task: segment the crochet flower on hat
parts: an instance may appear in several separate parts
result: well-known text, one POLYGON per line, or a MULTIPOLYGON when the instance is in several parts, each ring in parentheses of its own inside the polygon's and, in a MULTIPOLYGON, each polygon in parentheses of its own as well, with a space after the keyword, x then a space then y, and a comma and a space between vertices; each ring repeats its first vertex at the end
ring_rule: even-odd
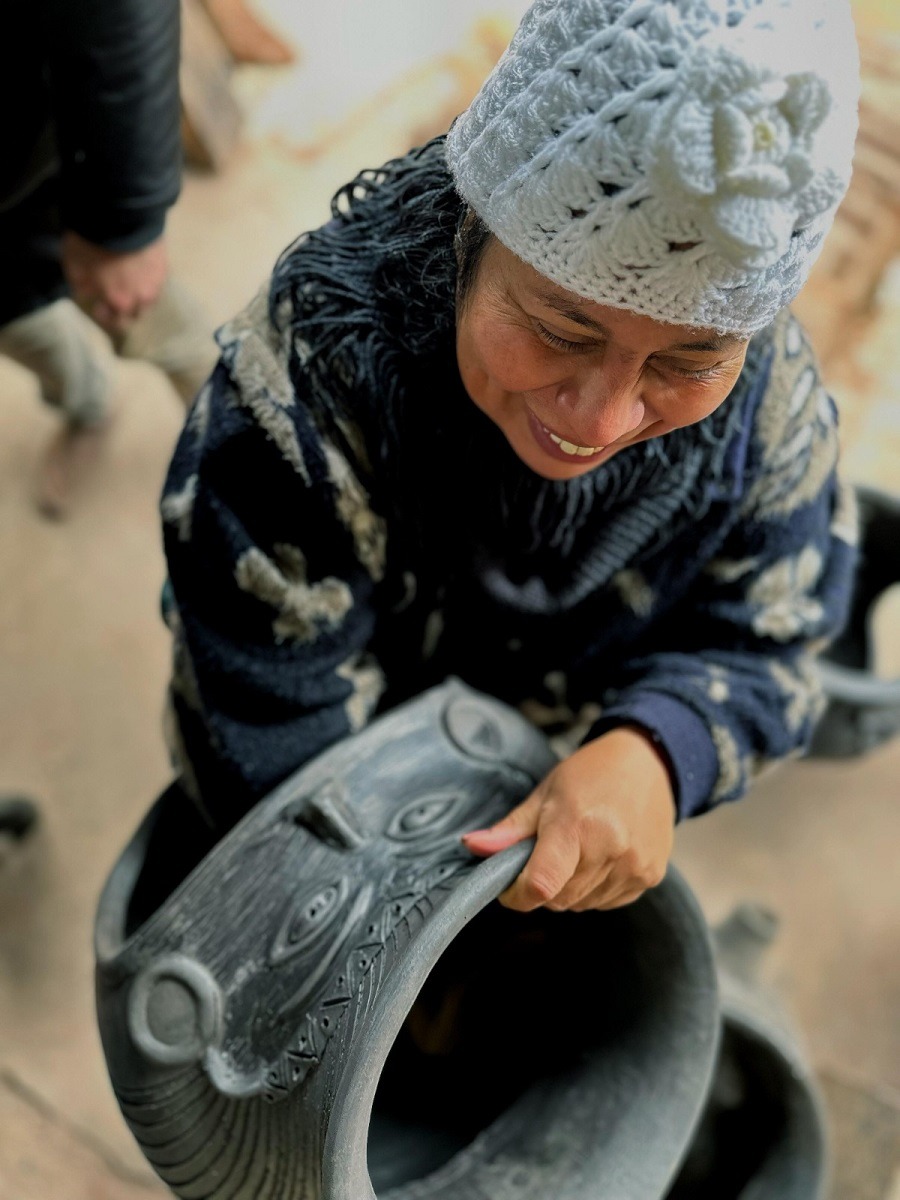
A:
POLYGON ((761 67, 754 66, 724 48, 700 49, 683 64, 675 88, 659 114, 648 157, 657 177, 674 203, 688 204, 703 235, 735 266, 764 267, 777 262, 788 250, 792 236, 832 205, 842 186, 832 171, 817 171, 814 160, 814 136, 829 112, 830 100, 826 84, 812 72, 800 73, 781 78, 761 67))
POLYGON ((461 195, 501 243, 542 275, 579 296, 661 320, 750 337, 796 296, 809 272, 850 178, 859 88, 858 57, 849 0, 535 0, 506 54, 471 106, 454 124, 447 137, 447 160, 461 195))

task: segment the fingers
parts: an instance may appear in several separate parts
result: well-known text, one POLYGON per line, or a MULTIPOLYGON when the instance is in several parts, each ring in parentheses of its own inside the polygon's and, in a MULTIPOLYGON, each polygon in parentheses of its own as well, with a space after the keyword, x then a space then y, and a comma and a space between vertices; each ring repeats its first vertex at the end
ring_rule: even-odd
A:
POLYGON ((474 831, 464 834, 462 839, 467 848, 474 854, 485 857, 495 854, 508 847, 533 836, 536 834, 542 799, 538 792, 533 792, 525 801, 514 809, 503 819, 487 829, 474 831))
POLYGON ((91 302, 89 314, 101 327, 109 332, 116 333, 124 332, 132 318, 126 313, 101 300, 91 302))
POLYGON ((526 866, 511 888, 500 897, 502 903, 519 911, 530 911, 540 906, 556 911, 566 911, 584 902, 587 897, 601 893, 620 863, 624 837, 615 821, 584 816, 574 820, 553 801, 544 799, 537 829, 537 844, 526 866))
POLYGON ((570 882, 577 871, 581 857, 581 847, 576 837, 563 835, 560 831, 553 837, 549 831, 541 834, 526 866, 511 886, 499 897, 501 904, 517 911, 528 912, 542 906, 554 907, 553 902, 570 882))
POLYGON ((93 296, 91 297, 78 297, 79 304, 95 322, 105 330, 112 333, 124 333, 133 322, 152 305, 152 301, 132 296, 109 296, 103 297, 93 296))
POLYGON ((581 748, 556 766, 521 805, 493 827, 468 834, 462 839, 472 853, 488 856, 534 835, 537 841, 525 868, 500 898, 503 905, 526 913, 542 906, 555 911, 616 908, 631 902, 663 878, 672 848, 674 803, 671 782, 655 751, 648 750, 643 737, 635 737, 628 731, 615 731, 581 748))
POLYGON ((607 886, 599 888, 570 909, 574 912, 601 911, 608 911, 629 905, 639 899, 647 889, 639 886, 633 886, 629 888, 611 891, 607 886))
POLYGON ((462 841, 470 851, 481 856, 492 855, 524 839, 537 835, 537 842, 526 866, 511 886, 499 898, 502 905, 517 911, 528 912, 542 906, 554 911, 564 911, 581 907, 598 907, 597 900, 608 892, 621 890, 618 878, 612 879, 617 870, 618 841, 615 832, 599 825, 592 827, 589 839, 583 826, 555 818, 540 787, 494 827, 465 834, 462 841))
POLYGON ((528 863, 512 886, 500 896, 500 903, 523 913, 542 906, 554 912, 573 911, 611 910, 633 903, 650 888, 662 881, 646 872, 637 874, 626 860, 610 857, 598 868, 584 859, 577 838, 571 841, 550 837, 542 831, 528 863))
POLYGON ((638 879, 630 872, 617 865, 610 872, 602 884, 586 893, 576 902, 569 907, 575 912, 598 911, 607 911, 626 906, 636 901, 648 890, 649 886, 645 881, 638 879))
POLYGON ((99 325, 112 332, 121 332, 158 299, 168 273, 166 249, 162 238, 134 251, 115 251, 90 242, 71 230, 65 230, 62 240, 61 263, 74 298, 99 325))
POLYGON ((615 870, 615 863, 609 859, 599 869, 588 870, 583 858, 575 874, 553 901, 547 903, 547 907, 553 911, 577 911, 591 896, 601 893, 610 886, 610 880, 615 870))

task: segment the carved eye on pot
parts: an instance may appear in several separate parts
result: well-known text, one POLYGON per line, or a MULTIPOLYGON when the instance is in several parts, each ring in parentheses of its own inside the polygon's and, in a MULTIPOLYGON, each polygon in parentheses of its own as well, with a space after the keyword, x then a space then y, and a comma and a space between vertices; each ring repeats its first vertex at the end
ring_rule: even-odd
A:
POLYGON ((458 817, 463 804, 463 799, 460 795, 451 793, 437 795, 420 798, 405 806, 394 815, 386 831, 386 836, 394 840, 407 841, 430 835, 442 831, 452 825, 458 817))
POLYGON ((274 940, 270 954, 270 960, 273 964, 281 962, 305 949, 318 939, 344 909, 349 891, 349 883, 346 877, 305 895, 290 906, 274 940))

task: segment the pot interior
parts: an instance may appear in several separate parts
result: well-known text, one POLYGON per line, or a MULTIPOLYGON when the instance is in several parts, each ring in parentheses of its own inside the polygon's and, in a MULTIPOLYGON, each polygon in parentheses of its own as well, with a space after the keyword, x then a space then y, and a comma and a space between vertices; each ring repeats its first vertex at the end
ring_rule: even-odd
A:
POLYGON ((651 987, 652 966, 647 957, 645 921, 634 906, 607 913, 514 913, 493 902, 470 922, 439 959, 419 995, 387 1059, 374 1102, 368 1140, 368 1171, 379 1198, 446 1165, 527 1094, 556 1091, 550 1084, 577 1074, 608 1045, 639 1042, 662 1021, 666 990, 651 987))

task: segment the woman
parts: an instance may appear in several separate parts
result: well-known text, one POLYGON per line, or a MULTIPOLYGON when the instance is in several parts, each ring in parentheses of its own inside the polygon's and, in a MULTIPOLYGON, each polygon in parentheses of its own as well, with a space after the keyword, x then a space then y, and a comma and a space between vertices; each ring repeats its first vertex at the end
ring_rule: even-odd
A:
POLYGON ((836 418, 802 333, 786 308, 805 278, 850 176, 856 94, 852 26, 843 0, 537 0, 496 71, 447 137, 356 179, 337 195, 329 224, 303 237, 280 258, 269 287, 219 335, 222 359, 187 420, 162 498, 176 646, 171 729, 182 783, 219 833, 299 765, 385 709, 452 673, 526 711, 568 750, 539 788, 494 829, 468 834, 467 846, 483 856, 536 833, 533 856, 503 900, 513 908, 600 909, 628 903, 664 876, 676 821, 738 797, 764 766, 802 749, 820 711, 812 656, 844 618, 852 566, 853 518, 835 476, 836 418))

